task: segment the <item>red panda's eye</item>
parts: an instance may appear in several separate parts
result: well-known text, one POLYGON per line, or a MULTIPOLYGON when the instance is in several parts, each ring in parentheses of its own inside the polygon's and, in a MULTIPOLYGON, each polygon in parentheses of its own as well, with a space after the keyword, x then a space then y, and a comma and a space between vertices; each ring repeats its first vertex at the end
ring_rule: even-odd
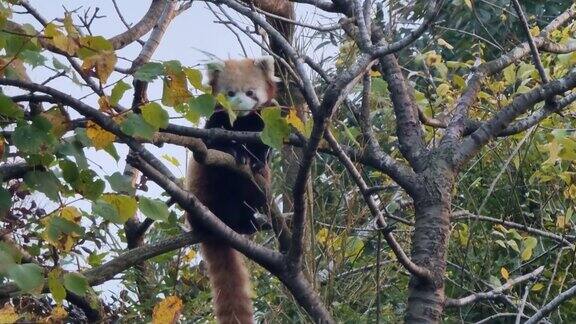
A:
POLYGON ((235 92, 233 91, 228 91, 227 94, 230 98, 231 97, 235 96, 235 92))
POLYGON ((247 90, 249 91, 246 91, 246 95, 250 97, 251 96, 255 93, 251 90, 247 90))

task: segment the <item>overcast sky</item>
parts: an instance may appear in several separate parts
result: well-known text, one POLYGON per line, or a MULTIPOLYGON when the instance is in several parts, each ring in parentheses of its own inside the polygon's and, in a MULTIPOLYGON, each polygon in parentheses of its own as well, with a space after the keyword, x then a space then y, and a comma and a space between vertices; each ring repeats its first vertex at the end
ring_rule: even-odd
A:
MULTIPOLYGON (((152 58, 153 61, 178 60, 187 66, 203 66, 209 59, 208 52, 222 59, 243 57, 243 53, 236 37, 222 24, 214 23, 215 18, 204 2, 194 2, 191 8, 181 15, 175 18, 168 28, 164 38, 152 58)), ((28 0, 48 21, 64 17, 65 10, 76 10, 77 14, 83 15, 84 11, 90 7, 92 13, 95 7, 99 7, 99 14, 107 17, 93 21, 92 29, 93 35, 100 35, 109 38, 127 29, 120 20, 113 6, 112 0, 28 0)), ((122 172, 125 164, 123 160, 116 162, 106 152, 87 149, 86 154, 94 170, 101 175, 109 175, 117 171, 122 172)), ((60 78, 50 82, 48 85, 79 98, 89 95, 84 101, 97 108, 97 98, 88 87, 81 87, 64 78, 60 78)), ((124 17, 129 24, 135 23, 146 13, 151 1, 135 0, 116 0, 124 17)), ((164 161, 176 176, 180 177, 184 175, 187 155, 185 149, 169 145, 159 148, 150 145, 146 146, 158 157, 167 154, 175 157, 182 163, 178 168, 164 161)), ((297 7, 299 19, 311 23, 324 19, 306 6, 297 7)), ((39 67, 28 73, 35 82, 41 82, 55 73, 45 68, 39 67)), ((135 43, 117 52, 118 56, 132 59, 136 57, 142 47, 135 43)), ((245 37, 241 36, 248 56, 254 57, 263 55, 261 49, 245 37)), ((28 15, 16 14, 12 19, 20 23, 31 23, 38 30, 42 29, 41 25, 28 15)), ((148 95, 151 100, 161 99, 161 82, 157 81, 150 86, 148 95)), ((47 213, 58 207, 40 194, 35 198, 39 206, 45 206, 47 213)), ((149 183, 150 191, 144 195, 158 197, 162 190, 149 183)), ((118 286, 111 284, 105 284, 100 288, 106 291, 117 292, 118 286)), ((127 108, 131 103, 131 92, 127 92, 121 104, 127 108)), ((121 157, 125 157, 127 151, 125 145, 116 145, 121 157)), ((87 202, 79 202, 75 204, 89 212, 91 205, 87 202)), ((128 67, 130 62, 119 59, 118 66, 128 67)), ((108 83, 112 83, 122 75, 115 74, 108 83)), ((241 18, 239 21, 253 28, 245 19, 241 18)), ((62 62, 67 63, 64 57, 55 55, 62 62)), ((73 16, 75 23, 80 23, 77 17, 73 16)), ((43 52, 51 61, 51 54, 43 52)), ((16 7, 16 11, 23 11, 20 7, 16 7)), ((15 90, 7 89, 8 94, 15 90)), ((125 81, 131 83, 131 77, 125 81)), ((181 120, 174 122, 187 123, 181 120)), ((143 39, 148 39, 148 34, 143 39)))
MULTIPOLYGON (((179 60, 183 65, 202 67, 210 58, 206 52, 223 59, 243 57, 243 52, 235 35, 222 24, 214 23, 216 19, 203 2, 194 2, 191 8, 178 17, 170 24, 160 45, 152 57, 152 61, 179 60)), ((28 0, 46 19, 51 20, 64 17, 65 9, 83 15, 85 10, 99 8, 99 14, 107 17, 95 20, 92 26, 93 35, 101 35, 109 38, 127 29, 120 20, 111 0, 28 0)), ((136 23, 146 13, 151 1, 133 0, 117 0, 120 10, 126 21, 130 24, 136 23)), ((109 173, 123 168, 123 160, 117 165, 105 153, 89 151, 96 165, 101 167, 100 172, 109 173), (113 168, 109 167, 112 162, 113 168)), ((88 87, 81 88, 62 78, 48 84, 59 89, 64 89, 78 98, 91 93, 88 87)), ((159 150, 151 148, 159 156, 167 152, 176 157, 182 162, 182 166, 178 168, 171 167, 176 176, 182 176, 184 171, 185 150, 171 146, 167 146, 159 150)), ((297 7, 299 19, 309 22, 315 22, 322 19, 308 6, 297 7)), ((248 56, 262 56, 262 50, 245 36, 240 35, 248 56)), ((118 56, 132 59, 136 57, 142 47, 138 43, 133 44, 119 51, 118 56)), ((40 82, 54 73, 45 69, 37 68, 31 74, 32 79, 40 82)), ((160 99, 161 95, 161 82, 156 81, 150 86, 149 95, 150 100, 160 99)), ((28 22, 33 24, 37 29, 41 29, 40 25, 28 15, 16 15, 13 19, 19 22, 28 22)), ((130 93, 127 92, 124 99, 121 103, 125 106, 130 106, 130 93)), ((97 97, 93 95, 84 100, 95 107, 97 97)), ((118 65, 126 68, 131 63, 119 58, 118 65)), ((241 24, 252 27, 246 19, 236 16, 241 24)), ((73 16, 75 23, 80 24, 78 17, 73 16)), ((117 145, 120 154, 123 145, 117 145)), ((59 57, 60 61, 65 62, 65 58, 59 57)), ((108 82, 115 81, 114 76, 108 82)), ((148 34, 142 39, 147 40, 148 34)), ((116 79, 122 75, 115 75, 116 79)), ((186 121, 173 121, 179 123, 186 121)))

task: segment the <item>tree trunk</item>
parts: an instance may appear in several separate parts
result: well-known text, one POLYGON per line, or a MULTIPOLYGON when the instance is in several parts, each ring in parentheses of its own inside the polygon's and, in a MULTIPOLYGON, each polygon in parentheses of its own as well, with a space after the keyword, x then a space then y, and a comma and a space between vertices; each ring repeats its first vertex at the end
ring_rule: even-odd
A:
POLYGON ((412 276, 410 282, 406 316, 405 319, 407 323, 440 323, 445 298, 444 291, 444 279, 446 267, 446 258, 450 232, 451 195, 455 177, 455 173, 443 163, 434 167, 429 167, 422 175, 423 190, 414 198, 416 217, 415 229, 412 240, 412 260, 417 264, 430 270, 433 280, 425 280, 412 276))

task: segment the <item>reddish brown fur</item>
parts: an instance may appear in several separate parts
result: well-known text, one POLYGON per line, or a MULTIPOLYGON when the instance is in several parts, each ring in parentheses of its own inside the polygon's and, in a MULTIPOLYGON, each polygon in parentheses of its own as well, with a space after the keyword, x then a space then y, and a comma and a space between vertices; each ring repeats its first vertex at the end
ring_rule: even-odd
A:
POLYGON ((242 255, 237 251, 221 242, 214 241, 202 243, 202 253, 208 265, 208 271, 211 284, 213 288, 214 310, 218 323, 225 324, 246 324, 253 323, 253 315, 252 302, 250 298, 250 294, 249 275, 244 263, 242 255))
MULTIPOLYGON (((253 233, 256 228, 250 227, 254 212, 266 205, 266 196, 254 183, 230 170, 200 164, 193 160, 189 163, 187 187, 205 206, 230 227, 240 233, 253 233)), ((245 267, 242 255, 224 242, 217 240, 202 243, 203 256, 208 265, 208 270, 212 288, 215 313, 218 323, 253 323, 253 309, 250 297, 250 282, 248 272, 245 267)), ((217 93, 226 88, 241 91, 260 89, 265 101, 259 101, 259 105, 269 105, 276 92, 276 86, 274 80, 274 66, 268 62, 256 63, 253 59, 231 60, 224 62, 225 66, 210 72, 210 84, 217 93)), ((264 125, 257 113, 239 117, 233 125, 229 125, 229 118, 222 109, 211 116, 206 127, 221 127, 228 130, 249 131, 261 131, 264 125)), ((264 163, 262 168, 254 170, 262 175, 270 184, 270 172, 265 156, 268 149, 264 144, 245 144, 252 157, 258 157, 257 161, 264 163)), ((235 149, 234 143, 207 143, 207 148, 220 149, 235 149)), ((202 224, 195 224, 193 219, 188 220, 198 230, 203 231, 202 224)))

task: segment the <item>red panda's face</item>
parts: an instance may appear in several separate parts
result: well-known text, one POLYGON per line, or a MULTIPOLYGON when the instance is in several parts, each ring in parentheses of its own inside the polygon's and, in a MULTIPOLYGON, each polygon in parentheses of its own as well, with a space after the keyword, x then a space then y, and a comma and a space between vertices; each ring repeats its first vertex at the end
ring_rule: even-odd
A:
POLYGON ((240 116, 246 115, 251 111, 261 107, 265 104, 269 104, 274 97, 276 88, 275 83, 278 79, 274 75, 274 63, 272 57, 268 56, 256 59, 228 60, 223 62, 213 63, 208 66, 210 82, 215 93, 221 93, 225 95, 235 111, 240 116))

